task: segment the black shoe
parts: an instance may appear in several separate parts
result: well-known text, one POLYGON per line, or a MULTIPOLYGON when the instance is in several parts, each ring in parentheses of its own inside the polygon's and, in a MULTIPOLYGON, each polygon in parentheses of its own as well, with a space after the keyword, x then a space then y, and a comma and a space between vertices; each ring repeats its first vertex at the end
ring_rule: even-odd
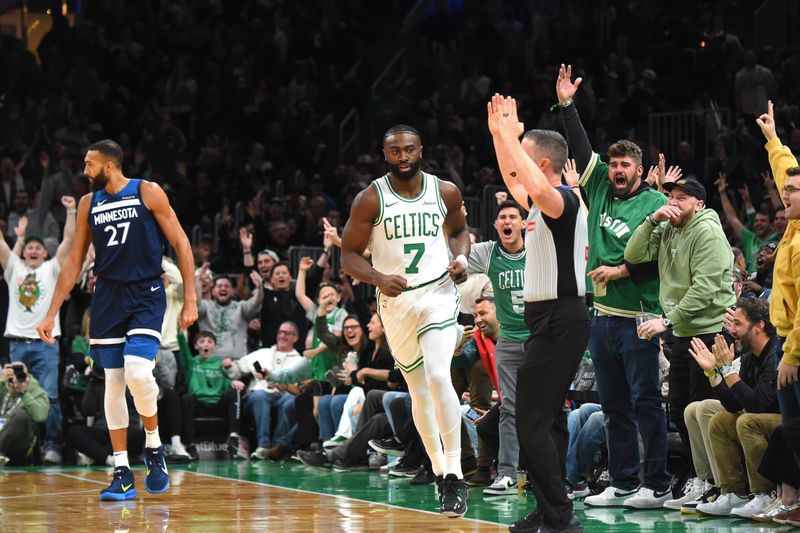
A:
POLYGON ((417 469, 415 475, 411 478, 410 484, 415 485, 427 485, 435 482, 436 478, 431 470, 423 466, 417 469))
POLYGON ((467 504, 468 488, 465 480, 457 478, 455 474, 449 474, 443 479, 442 488, 441 510, 440 513, 444 516, 451 518, 457 518, 463 516, 466 512, 468 508, 467 504))
POLYGON ((534 511, 523 518, 513 523, 509 527, 509 531, 513 533, 521 533, 531 531, 535 531, 543 524, 544 514, 540 507, 537 506, 534 511))
POLYGON ((331 464, 326 453, 324 452, 298 451, 297 454, 298 459, 304 464, 308 466, 323 468, 331 468, 331 464))
POLYGON ((397 464, 388 470, 388 475, 392 477, 403 477, 414 478, 419 469, 419 466, 413 466, 405 464, 402 459, 397 462, 397 464))
POLYGON ((235 458, 239 450, 239 437, 237 436, 230 435, 227 441, 227 450, 231 458, 235 458))
POLYGON ((339 472, 354 471, 368 471, 370 466, 366 465, 355 465, 345 464, 341 459, 337 459, 333 461, 332 469, 339 472))
POLYGON ((468 484, 470 486, 487 486, 491 485, 494 480, 491 476, 490 468, 486 466, 479 466, 472 477, 469 479, 468 484))
POLYGON ((394 436, 390 436, 382 439, 373 439, 368 442, 368 446, 379 453, 386 455, 391 455, 399 458, 404 456, 405 452, 403 448, 403 444, 394 436))
POLYGON ((533 513, 509 526, 509 530, 513 533, 583 533, 584 530, 577 516, 573 513, 568 523, 557 526, 552 526, 543 522, 543 515, 538 508, 533 513))

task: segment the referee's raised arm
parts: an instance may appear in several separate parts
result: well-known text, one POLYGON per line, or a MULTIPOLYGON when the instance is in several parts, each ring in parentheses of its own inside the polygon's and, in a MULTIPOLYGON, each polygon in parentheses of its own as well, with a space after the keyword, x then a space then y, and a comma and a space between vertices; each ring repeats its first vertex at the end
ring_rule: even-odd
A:
POLYGON ((564 209, 564 198, 552 187, 560 185, 560 168, 557 183, 552 183, 542 171, 541 166, 553 163, 547 158, 535 162, 525 153, 519 140, 524 131, 524 124, 519 122, 515 98, 495 94, 487 105, 489 129, 492 135, 499 166, 504 181, 515 200, 529 210, 532 201, 546 216, 556 219, 560 217, 564 209))

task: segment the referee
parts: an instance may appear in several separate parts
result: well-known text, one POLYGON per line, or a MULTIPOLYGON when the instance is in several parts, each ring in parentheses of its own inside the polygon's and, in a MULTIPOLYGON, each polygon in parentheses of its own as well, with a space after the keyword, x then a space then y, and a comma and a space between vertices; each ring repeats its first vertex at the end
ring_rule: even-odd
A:
POLYGON ((562 481, 568 435, 563 405, 567 391, 588 343, 590 322, 585 300, 585 281, 588 241, 586 217, 577 195, 561 183, 562 168, 567 158, 567 143, 561 135, 553 131, 531 130, 518 142, 525 128, 518 118, 515 99, 495 94, 488 106, 488 122, 503 179, 511 195, 529 211, 525 240, 526 256, 524 285, 525 321, 531 333, 517 377, 517 433, 523 459, 528 468, 538 506, 533 512, 510 526, 511 532, 583 532, 562 481))

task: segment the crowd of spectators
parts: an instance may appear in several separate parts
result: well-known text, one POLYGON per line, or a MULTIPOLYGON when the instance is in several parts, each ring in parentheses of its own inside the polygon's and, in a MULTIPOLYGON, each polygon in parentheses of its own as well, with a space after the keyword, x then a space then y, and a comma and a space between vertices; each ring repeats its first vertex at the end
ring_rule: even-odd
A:
MULTIPOLYGON (((741 378, 752 387, 771 379, 752 363, 769 346, 775 332, 758 301, 771 297, 774 253, 788 223, 755 120, 773 99, 779 136, 794 154, 800 154, 800 54, 792 47, 753 50, 752 30, 708 7, 665 7, 653 2, 464 1, 434 3, 427 12, 413 12, 413 1, 378 2, 366 9, 357 1, 224 3, 180 0, 166 2, 89 2, 73 25, 53 9, 53 27, 33 52, 11 36, 2 35, 0 130, 0 257, 9 289, 0 291, 0 316, 7 325, 0 360, 26 360, 26 367, 5 367, 0 420, 26 409, 31 421, 12 435, 0 431, 0 460, 103 464, 111 453, 103 413, 103 373, 88 360, 88 307, 94 282, 91 255, 62 315, 59 354, 37 352, 28 313, 47 298, 47 283, 30 274, 46 262, 57 275, 60 253, 74 230, 74 201, 89 190, 81 171, 84 151, 91 142, 108 137, 118 141, 126 152, 125 175, 159 182, 194 243, 200 322, 187 338, 177 327, 181 276, 168 257, 164 259, 169 301, 157 373, 162 432, 173 462, 196 459, 194 417, 225 418, 224 436, 233 457, 280 460, 299 453, 306 463, 346 470, 382 466, 382 451, 402 459, 389 470, 424 484, 433 480, 414 426, 401 373, 393 368, 371 293, 337 270, 337 241, 356 193, 385 171, 375 138, 363 137, 395 122, 413 123, 421 130, 428 169, 460 186, 464 196, 479 197, 486 186, 499 186, 492 143, 484 122, 486 99, 495 91, 517 96, 526 126, 562 130, 553 89, 559 62, 570 61, 584 81, 574 99, 595 152, 603 153, 613 141, 625 137, 640 145, 654 185, 680 175, 697 178, 707 191, 707 205, 719 213, 735 260, 731 284, 739 302, 729 328, 755 327, 759 336, 741 378), (647 127, 651 113, 691 111, 696 133, 671 148, 647 127), (339 159, 339 122, 355 107, 363 123, 356 154, 339 159), (401 46, 406 57, 400 82, 372 84, 401 46), (291 262, 292 246, 317 248, 315 257, 291 262), (23 386, 14 371, 32 375, 23 402, 13 400, 23 386), (27 351, 49 364, 30 364, 27 351)), ((727 397, 686 410, 691 463, 686 504, 714 489, 744 505, 745 478, 753 494, 766 495, 775 484, 754 474, 750 449, 746 447, 747 471, 716 472, 715 455, 738 465, 737 431, 754 417, 737 411, 764 413, 772 431, 778 424, 776 401, 764 392, 754 404, 727 397)), ((471 419, 490 410, 492 370, 479 358, 455 358, 454 369, 471 419)), ((471 433, 473 423, 464 422, 463 472, 496 473, 497 446, 471 433)), ((602 476, 591 474, 601 453, 581 453, 568 472, 575 497, 603 491, 602 476)), ((592 428, 593 451, 604 448, 595 407, 585 409, 575 426, 592 428)), ((464 336, 464 344, 492 336, 494 319, 484 310, 483 326, 464 336)), ((141 429, 131 403, 130 450, 142 451, 141 429)), ((790 485, 782 484, 784 512, 792 503, 790 485)), ((755 1, 740 0, 730 10, 753 10, 755 1)), ((481 303, 482 289, 463 301, 481 303)))

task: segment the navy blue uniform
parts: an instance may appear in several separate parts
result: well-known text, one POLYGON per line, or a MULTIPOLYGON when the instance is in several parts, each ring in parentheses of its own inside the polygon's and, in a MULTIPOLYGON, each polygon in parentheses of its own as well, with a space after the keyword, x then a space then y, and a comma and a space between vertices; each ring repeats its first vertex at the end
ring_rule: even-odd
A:
POLYGON ((161 332, 166 305, 166 297, 162 279, 163 234, 157 222, 141 198, 141 180, 132 179, 121 191, 112 195, 103 190, 94 192, 91 202, 89 220, 96 257, 94 271, 98 277, 91 303, 90 342, 90 354, 102 368, 123 368, 125 355, 134 355, 154 360, 160 344, 161 332))

